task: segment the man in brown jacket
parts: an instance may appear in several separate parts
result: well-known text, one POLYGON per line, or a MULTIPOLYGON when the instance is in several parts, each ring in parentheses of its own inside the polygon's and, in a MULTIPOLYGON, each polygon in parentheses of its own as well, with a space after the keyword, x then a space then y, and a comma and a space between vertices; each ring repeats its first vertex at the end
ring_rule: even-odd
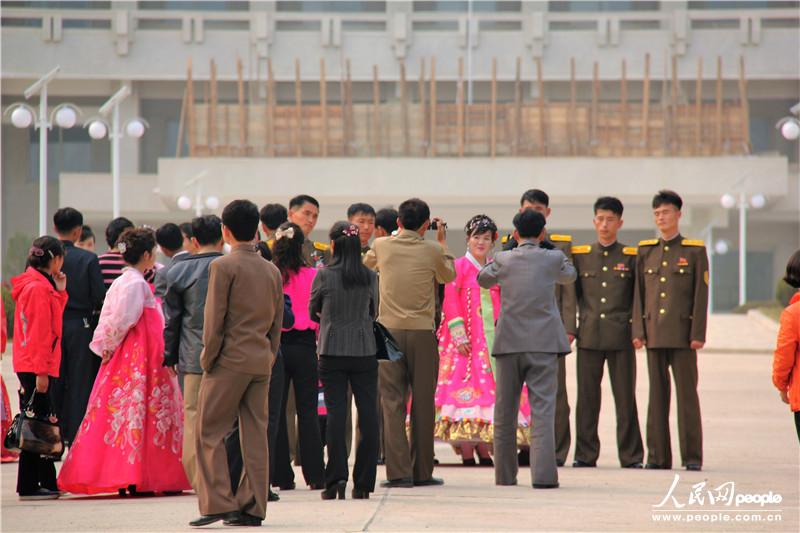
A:
POLYGON ((281 276, 277 268, 259 255, 254 244, 257 234, 259 215, 257 207, 248 200, 236 200, 226 206, 222 214, 224 240, 233 247, 230 254, 210 263, 208 289, 204 317, 203 350, 200 356, 200 364, 204 372, 199 391, 196 438, 197 460, 197 494, 201 516, 189 524, 194 527, 206 525, 222 520, 228 525, 260 526, 266 512, 269 461, 267 434, 268 410, 268 390, 272 365, 279 347, 283 309, 283 294, 281 276), (232 493, 224 439, 238 415, 244 469, 235 498, 232 493))
MULTIPOLYGON (((555 420, 556 454, 557 466, 564 466, 569 451, 571 439, 570 422, 570 409, 566 386, 566 367, 565 358, 561 357, 558 362, 558 383, 555 420)), ((577 323, 576 319, 577 305, 575 283, 557 285, 555 290, 556 300, 570 344, 574 341, 577 333, 577 323)), ((520 200, 520 212, 529 209, 540 212, 547 220, 552 212, 549 206, 549 195, 540 189, 531 189, 524 192, 520 200)), ((554 248, 562 251, 569 261, 572 262, 572 236, 564 234, 549 234, 540 246, 547 248, 554 248)), ((503 250, 509 250, 515 248, 518 243, 509 235, 503 239, 503 250)), ((529 457, 528 450, 521 450, 520 455, 520 465, 529 465, 529 457)))
POLYGON ((424 485, 442 485, 443 480, 432 477, 434 465, 434 422, 435 414, 434 397, 438 373, 439 356, 434 330, 435 296, 435 283, 446 283, 455 279, 454 257, 447 249, 445 225, 440 219, 433 219, 438 225, 437 238, 438 244, 424 239, 425 232, 431 224, 429 206, 417 198, 404 201, 399 207, 399 232, 397 236, 376 239, 364 258, 365 265, 379 272, 380 305, 378 320, 388 328, 398 342, 404 357, 398 361, 380 363, 379 378, 384 416, 385 459, 387 480, 381 485, 385 487, 408 487, 424 485), (412 400, 411 411, 411 444, 406 437, 406 407, 410 391, 412 400))
POLYGON ((680 449, 683 465, 687 470, 698 471, 702 469, 702 429, 697 386, 698 382, 697 351, 705 345, 708 296, 708 261, 704 242, 682 238, 679 231, 682 203, 680 196, 673 191, 661 190, 652 201, 655 221, 661 238, 640 241, 637 260, 632 332, 635 348, 647 347, 648 369, 650 385, 647 427, 648 458, 645 467, 649 469, 672 469, 672 460, 669 421, 671 387, 670 382, 670 367, 676 384, 680 449))
POLYGON ((576 442, 574 467, 594 467, 600 452, 598 425, 601 402, 601 384, 606 361, 616 407, 618 456, 622 468, 642 468, 643 448, 635 395, 636 373, 636 359, 631 337, 631 322, 637 249, 617 242, 617 232, 622 227, 623 204, 618 198, 602 197, 595 202, 593 222, 597 233, 597 243, 572 247, 573 261, 578 273, 576 285, 580 317, 577 341, 577 373, 578 393, 576 413, 576 442))

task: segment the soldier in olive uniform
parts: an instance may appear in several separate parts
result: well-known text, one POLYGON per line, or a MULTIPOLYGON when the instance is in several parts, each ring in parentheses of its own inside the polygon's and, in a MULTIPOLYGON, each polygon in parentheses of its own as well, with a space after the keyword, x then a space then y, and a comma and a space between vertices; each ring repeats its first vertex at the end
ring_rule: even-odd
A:
POLYGON ((599 453, 598 423, 601 401, 601 384, 606 360, 616 406, 618 455, 622 468, 642 468, 643 448, 635 396, 636 370, 636 358, 631 338, 631 322, 637 249, 617 242, 617 232, 622 226, 623 205, 618 198, 602 197, 594 203, 594 222, 599 242, 592 245, 576 246, 572 248, 574 265, 578 273, 576 284, 579 313, 577 368, 578 395, 576 411, 576 443, 574 467, 595 467, 599 453))
MULTIPOLYGON (((556 402, 555 428, 557 465, 561 467, 565 464, 569 450, 571 437, 569 416, 570 412, 566 387, 566 366, 564 357, 559 357, 558 386, 556 402)), ((556 285, 556 300, 570 344, 575 339, 577 332, 577 303, 574 283, 563 285, 556 285)), ((531 189, 522 194, 520 212, 528 209, 532 209, 543 214, 547 220, 551 212, 549 205, 549 197, 545 192, 538 189, 531 189)), ((572 261, 572 239, 570 235, 549 234, 539 246, 559 249, 564 253, 568 260, 572 261)), ((502 238, 503 250, 513 249, 518 245, 511 235, 502 238)))
POLYGON ((324 266, 328 264, 331 256, 328 244, 317 242, 310 239, 310 235, 316 225, 319 215, 319 202, 314 198, 308 195, 298 195, 290 200, 289 207, 288 220, 300 227, 306 238, 303 244, 303 254, 306 261, 310 266, 317 268, 324 266))
POLYGON ((633 337, 636 348, 647 346, 648 368, 650 387, 647 426, 648 457, 646 469, 670 469, 672 465, 669 419, 671 387, 670 382, 670 367, 676 384, 680 449, 683 465, 688 470, 699 471, 702 467, 702 432, 698 388, 697 351, 705 344, 708 295, 708 259, 703 242, 683 238, 679 232, 682 200, 674 191, 662 190, 655 196, 652 203, 656 225, 660 233, 660 238, 640 242, 637 260, 633 318, 633 337))

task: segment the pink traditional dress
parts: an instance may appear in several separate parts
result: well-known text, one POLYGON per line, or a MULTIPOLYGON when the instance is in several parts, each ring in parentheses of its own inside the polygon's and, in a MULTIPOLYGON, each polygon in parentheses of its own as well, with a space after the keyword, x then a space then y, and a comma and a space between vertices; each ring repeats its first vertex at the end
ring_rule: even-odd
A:
MULTIPOLYGON (((445 286, 445 294, 443 304, 443 318, 438 333, 440 360, 438 382, 435 398, 436 412, 435 437, 457 446, 460 442, 481 443, 491 443, 493 439, 493 416, 495 400, 494 360, 490 354, 494 338, 495 324, 500 311, 501 296, 499 287, 484 289, 478 285, 477 276, 481 266, 468 251, 467 255, 455 261, 456 279, 445 286), (458 347, 465 339, 471 344, 471 353, 466 356, 459 353, 458 347)), ((530 411, 526 393, 522 394, 518 419, 517 442, 518 446, 529 446, 529 431, 530 411)))
POLYGON ((67 492, 87 494, 114 493, 133 484, 139 492, 169 492, 191 489, 181 463, 183 428, 182 398, 176 377, 163 366, 163 317, 161 308, 143 274, 127 266, 109 289, 90 348, 100 356, 105 349, 113 352, 110 361, 101 367, 93 388, 84 419, 58 477, 59 488, 67 492))

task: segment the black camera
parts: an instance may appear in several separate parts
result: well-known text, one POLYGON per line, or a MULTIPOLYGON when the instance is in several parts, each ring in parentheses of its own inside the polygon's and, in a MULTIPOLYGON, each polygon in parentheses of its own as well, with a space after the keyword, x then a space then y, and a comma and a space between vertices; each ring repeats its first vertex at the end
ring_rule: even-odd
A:
MULTIPOLYGON (((438 229, 438 221, 436 220, 432 220, 430 224, 428 229, 431 231, 437 231, 438 229)), ((442 227, 447 230, 447 224, 446 222, 442 222, 442 227)))

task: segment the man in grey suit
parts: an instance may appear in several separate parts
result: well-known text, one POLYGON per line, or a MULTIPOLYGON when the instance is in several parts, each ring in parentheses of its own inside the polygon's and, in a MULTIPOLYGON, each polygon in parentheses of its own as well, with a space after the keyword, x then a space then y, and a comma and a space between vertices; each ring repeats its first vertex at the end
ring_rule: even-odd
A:
POLYGON ((514 217, 514 237, 520 245, 515 249, 498 253, 493 261, 485 266, 478 275, 478 283, 484 288, 500 285, 502 292, 502 305, 491 354, 496 358, 496 394, 494 416, 494 447, 495 479, 496 485, 516 485, 518 466, 516 450, 517 413, 523 384, 527 384, 532 416, 531 426, 532 484, 534 488, 558 488, 554 430, 557 383, 558 359, 570 352, 570 346, 555 298, 555 285, 572 283, 576 278, 575 268, 561 251, 540 246, 545 240, 545 217, 537 211, 525 210, 514 217))

